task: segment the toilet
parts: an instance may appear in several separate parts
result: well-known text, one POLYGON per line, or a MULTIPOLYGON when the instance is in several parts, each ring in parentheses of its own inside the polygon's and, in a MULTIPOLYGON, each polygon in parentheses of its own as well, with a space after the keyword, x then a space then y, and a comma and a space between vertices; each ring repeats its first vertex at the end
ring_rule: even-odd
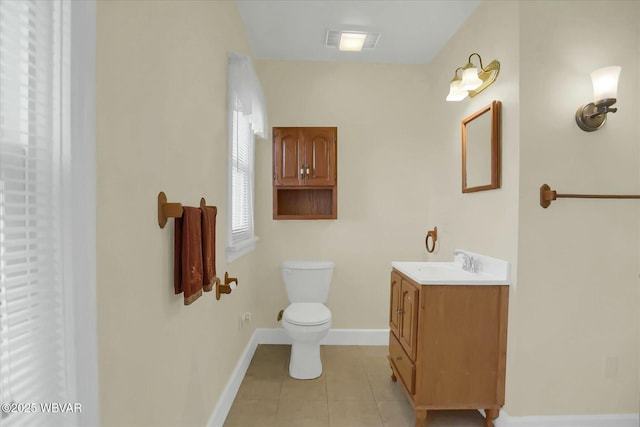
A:
POLYGON ((282 320, 283 328, 292 341, 289 369, 290 377, 298 379, 311 379, 319 377, 323 371, 320 356, 320 342, 327 334, 331 326, 332 317, 331 312, 324 304, 327 300, 334 264, 329 261, 283 261, 282 266, 282 275, 290 305, 284 311, 282 320))

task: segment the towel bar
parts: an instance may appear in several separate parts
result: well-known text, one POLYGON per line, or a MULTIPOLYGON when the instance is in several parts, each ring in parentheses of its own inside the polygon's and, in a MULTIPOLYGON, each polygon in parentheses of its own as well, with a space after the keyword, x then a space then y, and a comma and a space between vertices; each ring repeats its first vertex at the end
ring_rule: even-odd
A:
POLYGON ((541 207, 546 208, 550 206, 551 202, 559 198, 584 198, 607 199, 640 199, 640 195, 620 195, 586 194, 558 194, 555 190, 551 190, 551 189, 547 184, 543 184, 540 188, 540 203, 541 207))
MULTIPOLYGON (((183 213, 183 208, 181 203, 168 203, 167 198, 165 193, 161 191, 158 195, 157 203, 158 213, 158 223, 160 228, 164 228, 167 222, 168 218, 178 218, 182 217, 183 213)), ((204 197, 200 199, 200 207, 206 207, 206 201, 204 197)))

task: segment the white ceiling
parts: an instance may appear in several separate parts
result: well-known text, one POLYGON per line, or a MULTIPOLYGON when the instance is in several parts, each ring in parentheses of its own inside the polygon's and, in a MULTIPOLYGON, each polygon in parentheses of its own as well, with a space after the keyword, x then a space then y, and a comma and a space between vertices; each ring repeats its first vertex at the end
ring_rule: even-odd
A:
POLYGON ((239 12, 244 23, 255 59, 376 62, 422 64, 430 61, 473 12, 482 0, 284 0, 236 0, 239 12), (350 30, 368 29, 379 31, 381 36, 375 49, 358 52, 341 52, 337 49, 324 47, 327 29, 350 30))

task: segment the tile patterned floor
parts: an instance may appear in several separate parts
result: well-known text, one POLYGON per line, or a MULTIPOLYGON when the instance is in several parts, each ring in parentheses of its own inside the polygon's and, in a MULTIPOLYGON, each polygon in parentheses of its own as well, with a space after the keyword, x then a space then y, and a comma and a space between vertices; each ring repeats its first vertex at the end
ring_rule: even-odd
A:
MULTIPOLYGON (((260 345, 257 349, 224 425, 226 427, 414 427, 413 411, 406 397, 398 384, 391 381, 387 358, 387 346, 320 346, 324 372, 319 378, 311 380, 295 380, 288 376, 289 345, 260 345)), ((429 411, 425 426, 432 427, 484 427, 484 420, 478 411, 472 410, 456 411, 429 411)))

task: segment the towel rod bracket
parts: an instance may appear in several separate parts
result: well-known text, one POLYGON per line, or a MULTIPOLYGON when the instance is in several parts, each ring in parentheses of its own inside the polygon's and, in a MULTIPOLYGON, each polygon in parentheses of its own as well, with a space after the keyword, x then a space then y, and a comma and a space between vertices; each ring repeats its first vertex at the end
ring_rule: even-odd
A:
POLYGON ((167 198, 165 193, 161 191, 158 195, 158 223, 160 228, 164 228, 166 224, 169 217, 178 218, 182 216, 183 211, 181 203, 168 203, 167 198))
POLYGON ((167 198, 165 193, 161 191, 158 195, 158 202, 157 200, 158 206, 157 214, 158 216, 158 223, 160 227, 160 228, 164 228, 166 224, 167 220, 167 218, 164 214, 163 206, 167 203, 167 198))
POLYGON ((540 188, 540 205, 545 209, 549 207, 552 201, 556 200, 557 196, 556 191, 550 189, 549 185, 543 184, 540 188))

